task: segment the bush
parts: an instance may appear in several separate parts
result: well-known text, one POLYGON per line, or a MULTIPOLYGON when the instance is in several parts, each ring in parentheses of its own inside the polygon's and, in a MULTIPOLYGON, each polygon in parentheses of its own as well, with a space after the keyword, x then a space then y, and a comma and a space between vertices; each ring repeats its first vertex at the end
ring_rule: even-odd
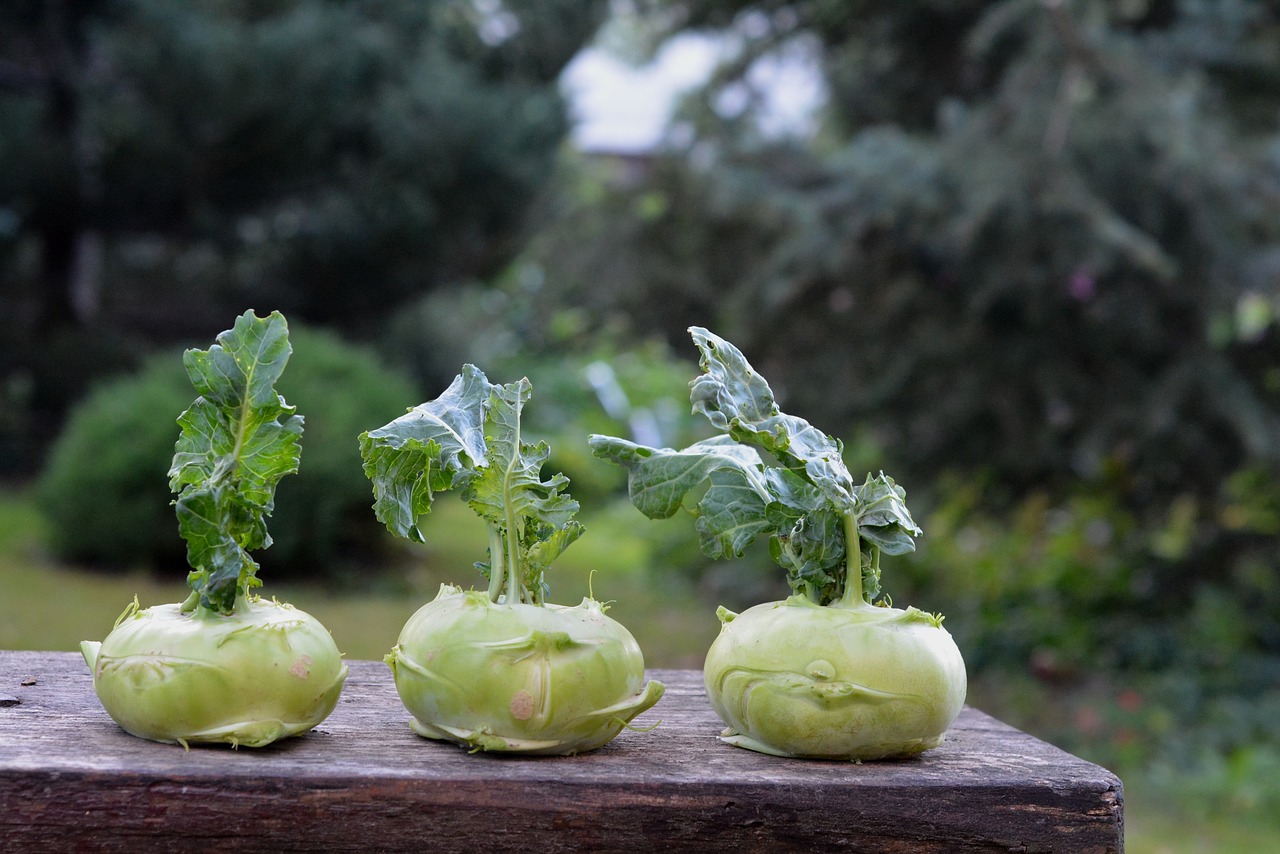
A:
POLYGON ((1112 490, 1084 483, 1066 497, 1030 494, 1011 510, 997 515, 980 508, 989 483, 980 478, 947 479, 912 503, 925 534, 914 553, 885 566, 885 586, 896 599, 943 613, 973 678, 971 701, 1025 729, 1123 774, 1136 769, 1172 780, 1179 773, 1220 800, 1204 800, 1223 815, 1237 809, 1232 789, 1265 805, 1274 801, 1280 789, 1263 781, 1280 752, 1274 721, 1280 706, 1280 586, 1275 573, 1274 510, 1280 484, 1265 471, 1247 470, 1226 479, 1232 486, 1211 502, 1194 500, 1189 493, 1157 527, 1142 525, 1112 490), (1229 534, 1219 528, 1221 518, 1231 519, 1229 534))
MULTIPOLYGON (((137 374, 104 383, 75 409, 54 446, 38 483, 38 499, 49 522, 51 548, 62 558, 106 568, 168 568, 185 563, 185 547, 178 534, 166 477, 178 431, 176 419, 196 397, 176 352, 153 355, 137 374)), ((280 482, 270 529, 275 544, 257 556, 268 574, 335 578, 354 565, 371 566, 384 540, 372 513, 370 488, 362 472, 357 440, 359 433, 383 424, 417 401, 418 393, 406 379, 382 366, 371 354, 330 334, 296 327, 290 332, 295 354, 277 387, 306 419, 300 472, 280 482)))
POLYGON ((57 555, 72 560, 115 565, 166 564, 182 560, 184 550, 170 503, 166 474, 177 436, 176 419, 193 398, 176 352, 152 359, 134 376, 104 383, 74 410, 50 452, 37 486, 37 499, 48 521, 50 544, 57 555))

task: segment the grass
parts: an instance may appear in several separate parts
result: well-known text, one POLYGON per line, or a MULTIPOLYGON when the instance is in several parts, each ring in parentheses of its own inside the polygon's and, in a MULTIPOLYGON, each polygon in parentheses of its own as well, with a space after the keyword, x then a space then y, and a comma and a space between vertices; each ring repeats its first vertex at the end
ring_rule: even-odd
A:
MULTIPOLYGON (((134 594, 145 605, 177 601, 185 596, 185 567, 176 567, 165 578, 146 573, 102 574, 60 565, 43 550, 43 520, 24 494, 0 490, 0 642, 2 649, 77 650, 80 640, 103 638, 134 594)), ((551 574, 552 600, 572 605, 591 591, 600 599, 617 601, 610 613, 635 634, 651 667, 696 668, 718 628, 713 603, 699 595, 692 582, 673 571, 653 570, 653 545, 644 521, 614 518, 609 511, 584 521, 589 532, 558 561, 551 574)), ((264 593, 290 602, 320 618, 350 659, 380 659, 395 641, 399 628, 414 611, 433 596, 443 580, 470 586, 482 583, 470 564, 484 553, 482 525, 459 503, 441 503, 432 522, 433 545, 406 554, 412 568, 382 590, 336 591, 293 583, 273 583, 268 577, 264 593)), ((1199 793, 1192 780, 1160 779, 1138 768, 1120 770, 1126 787, 1126 850, 1132 854, 1177 854, 1210 851, 1220 854, 1249 854, 1269 848, 1280 831, 1275 818, 1238 811, 1217 812, 1193 808, 1199 793)), ((1018 689, 995 689, 996 679, 974 673, 970 701, 1017 726, 1035 730, 1019 717, 1018 689)))
POLYGON ((1189 817, 1174 804, 1149 802, 1140 795, 1126 795, 1126 854, 1174 854, 1206 852, 1214 854, 1256 854, 1269 850, 1274 846, 1278 831, 1275 819, 1270 817, 1237 817, 1219 816, 1202 819, 1189 817))
MULTIPOLYGON (((43 519, 22 495, 0 493, 0 604, 0 648, 75 651, 82 639, 102 639, 135 594, 144 606, 184 599, 186 567, 176 567, 165 577, 142 571, 109 574, 62 566, 43 550, 43 519)), ((645 567, 652 558, 642 535, 617 532, 618 526, 601 520, 609 535, 584 537, 551 568, 552 600, 572 605, 592 591, 600 600, 613 601, 609 614, 632 630, 652 667, 697 667, 718 628, 713 605, 700 600, 690 582, 673 573, 661 590, 654 590, 645 567)), ((408 556, 414 567, 395 580, 393 593, 376 590, 340 591, 296 583, 274 583, 268 576, 261 593, 289 602, 317 617, 328 629, 349 659, 381 659, 395 642, 400 627, 417 608, 434 597, 442 581, 473 587, 484 583, 471 564, 483 555, 486 541, 482 525, 461 503, 443 504, 436 510, 432 530, 441 536, 431 548, 418 548, 408 556)))

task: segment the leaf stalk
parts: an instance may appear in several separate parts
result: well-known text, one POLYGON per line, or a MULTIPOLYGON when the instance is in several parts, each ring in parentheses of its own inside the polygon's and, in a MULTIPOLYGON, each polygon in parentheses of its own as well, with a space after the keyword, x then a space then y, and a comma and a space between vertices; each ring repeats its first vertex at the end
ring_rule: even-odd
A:
POLYGON ((504 588, 505 576, 505 546, 500 528, 496 524, 488 523, 489 543, 489 561, 490 573, 488 591, 488 599, 496 604, 504 588))
POLYGON ((856 516, 850 511, 843 515, 846 544, 845 566, 846 566, 844 590, 837 607, 848 609, 864 608, 866 604, 863 594, 862 559, 861 543, 856 516))

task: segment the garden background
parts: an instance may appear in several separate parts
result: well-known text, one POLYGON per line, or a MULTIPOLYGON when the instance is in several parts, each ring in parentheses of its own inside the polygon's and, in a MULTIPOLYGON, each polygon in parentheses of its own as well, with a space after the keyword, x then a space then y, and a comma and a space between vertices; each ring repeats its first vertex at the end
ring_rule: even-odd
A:
POLYGON ((205 346, 244 309, 289 316, 296 352, 280 388, 307 418, 301 474, 282 482, 262 568, 268 591, 314 612, 351 657, 380 658, 397 627, 446 580, 468 584, 485 542, 460 505, 433 518, 425 548, 396 545, 375 523, 354 437, 439 392, 467 360, 502 382, 528 375, 536 389, 529 413, 583 507, 587 533, 552 571, 552 599, 571 603, 591 588, 638 637, 651 666, 696 667, 716 628, 714 609, 773 599, 786 587, 761 548, 727 564, 703 559, 688 524, 645 521, 627 502, 621 474, 588 454, 585 435, 602 431, 675 447, 704 435, 687 408, 687 383, 698 371, 685 327, 703 324, 737 344, 774 386, 783 408, 842 438, 853 471, 887 471, 903 486, 925 534, 913 556, 886 561, 883 585, 896 601, 944 613, 971 670, 971 703, 1117 772, 1126 782, 1129 851, 1257 851, 1280 830, 1280 82, 1280 5, 1259 0, 802 0, 437 0, 219 0, 179 5, 158 0, 8 1, 0 9, 0 648, 66 649, 103 634, 136 591, 145 604, 181 600, 185 570, 165 477, 179 414, 193 396, 178 357, 183 346, 205 346), (716 45, 719 65, 681 99, 662 137, 639 149, 577 143, 565 70, 588 47, 641 67, 674 40, 695 35, 716 45), (777 122, 778 68, 806 68, 823 96, 805 122, 777 122))

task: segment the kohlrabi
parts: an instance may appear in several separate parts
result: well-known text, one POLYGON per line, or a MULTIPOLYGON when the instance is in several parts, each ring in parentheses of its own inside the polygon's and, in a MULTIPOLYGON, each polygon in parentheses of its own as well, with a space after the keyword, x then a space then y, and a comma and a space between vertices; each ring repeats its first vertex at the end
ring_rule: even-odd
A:
POLYGON ((858 760, 907 756, 938 746, 962 706, 967 688, 962 656, 938 615, 871 604, 880 592, 880 555, 908 553, 920 531, 904 504, 904 491, 883 473, 856 484, 842 460, 842 444, 799 418, 780 413, 769 387, 734 346, 696 326, 690 330, 701 353, 702 374, 690 384, 694 411, 704 414, 721 434, 679 451, 646 447, 613 437, 591 436, 593 453, 628 469, 630 499, 650 519, 669 518, 686 505, 686 496, 705 485, 705 490, 689 500, 703 552, 712 559, 739 556, 756 537, 767 537, 772 558, 784 568, 793 594, 784 601, 757 605, 737 615, 720 608, 721 631, 705 658, 704 679, 711 702, 728 728, 721 737, 732 744, 775 755, 858 760))
POLYGON ((583 531, 573 518, 579 507, 563 490, 568 480, 560 473, 544 481, 540 470, 550 451, 544 442, 533 446, 522 439, 522 411, 532 391, 528 379, 503 385, 491 384, 480 370, 468 364, 443 394, 360 438, 365 470, 374 487, 376 515, 394 534, 423 543, 421 526, 437 492, 454 489, 488 525, 488 561, 476 565, 488 578, 488 589, 467 591, 448 585, 408 620, 387 660, 414 730, 424 737, 451 741, 474 749, 532 754, 572 754, 592 750, 609 742, 634 716, 653 706, 664 692, 661 682, 645 681, 643 656, 633 636, 590 597, 574 608, 545 603, 544 571, 583 531))
POLYGON ((347 671, 331 636, 315 618, 284 603, 265 601, 249 592, 260 584, 250 550, 271 545, 266 525, 279 479, 298 470, 303 419, 273 388, 291 353, 285 319, 277 312, 262 320, 248 311, 206 351, 188 350, 183 360, 199 397, 177 420, 181 429, 169 475, 181 534, 187 543, 190 594, 184 603, 140 608, 135 598, 102 643, 86 641, 80 647, 93 673, 94 688, 108 714, 126 731, 151 740, 186 744, 208 742, 260 747, 287 736, 303 734, 324 720, 336 705, 347 671))

